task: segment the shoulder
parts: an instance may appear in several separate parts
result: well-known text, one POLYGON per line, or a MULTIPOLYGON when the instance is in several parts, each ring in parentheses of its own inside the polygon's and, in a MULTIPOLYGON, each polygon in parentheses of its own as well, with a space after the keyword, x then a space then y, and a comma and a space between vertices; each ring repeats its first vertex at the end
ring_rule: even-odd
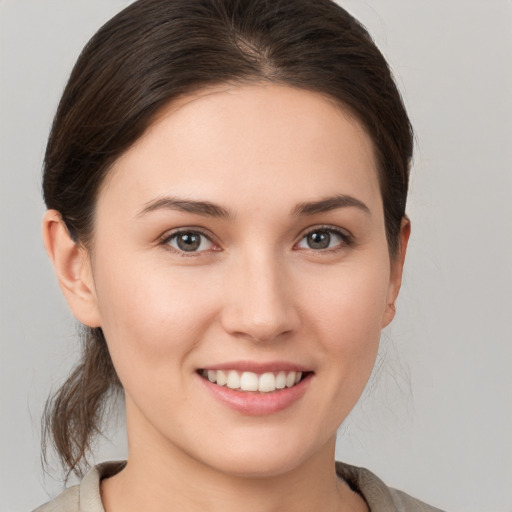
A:
POLYGON ((84 477, 79 485, 72 486, 64 491, 54 499, 36 509, 32 512, 105 512, 101 500, 100 485, 101 479, 112 476, 118 472, 125 466, 126 462, 122 461, 115 462, 107 462, 94 466, 84 477))
POLYGON ((419 500, 412 497, 401 491, 394 489, 390 488, 390 493, 396 506, 398 511, 431 512, 444 512, 439 509, 431 506, 419 500))
POLYGON ((69 488, 64 491, 54 499, 47 503, 42 505, 34 510, 33 512, 74 512, 79 511, 79 485, 76 485, 69 488))
POLYGON ((364 497, 367 502, 371 512, 444 512, 441 510, 431 506, 398 490, 389 487, 379 478, 369 470, 346 464, 337 461, 336 466, 336 471, 339 476, 344 479, 353 490, 360 493, 364 497))

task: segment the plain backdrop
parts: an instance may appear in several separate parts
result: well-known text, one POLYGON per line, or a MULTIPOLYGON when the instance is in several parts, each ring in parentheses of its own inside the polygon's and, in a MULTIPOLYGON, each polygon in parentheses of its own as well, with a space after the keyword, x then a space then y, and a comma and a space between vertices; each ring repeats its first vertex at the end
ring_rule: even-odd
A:
MULTIPOLYGON (((417 142, 408 212, 412 220, 413 231, 396 321, 383 335, 379 369, 359 405, 340 430, 337 457, 370 468, 389 484, 451 512, 512 512, 512 3, 508 0, 343 0, 339 2, 366 25, 391 64, 416 131, 417 142)), ((41 469, 39 423, 45 398, 64 378, 76 358, 75 324, 67 310, 40 240, 40 220, 44 209, 40 194, 40 170, 49 126, 65 81, 81 48, 100 25, 129 2, 125 0, 0 0, 0 243, 0 387, 0 511, 29 511, 62 490, 58 468, 45 474, 41 469)), ((125 457, 122 417, 99 447, 97 460, 125 457)))

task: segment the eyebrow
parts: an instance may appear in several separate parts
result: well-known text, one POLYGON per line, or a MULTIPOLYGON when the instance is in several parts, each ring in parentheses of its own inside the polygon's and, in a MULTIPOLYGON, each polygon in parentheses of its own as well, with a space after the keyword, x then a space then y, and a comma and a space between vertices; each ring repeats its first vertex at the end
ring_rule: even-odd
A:
POLYGON ((174 210, 211 217, 224 218, 228 218, 232 217, 231 213, 226 209, 213 203, 206 201, 201 201, 181 199, 172 197, 161 197, 148 202, 142 210, 138 214, 139 217, 154 211, 163 209, 174 210))
POLYGON ((329 197, 316 201, 299 203, 293 210, 293 215, 298 216, 308 216, 326 212, 341 208, 353 207, 358 209, 371 216, 370 210, 367 205, 355 197, 348 195, 337 195, 335 196, 329 197))
MULTIPOLYGON (((223 207, 207 201, 202 201, 181 199, 173 197, 161 197, 148 202, 145 206, 138 214, 139 217, 154 211, 164 209, 173 210, 196 214, 209 217, 220 218, 230 218, 234 217, 230 211, 223 207)), ((367 214, 371 214, 370 209, 361 200, 349 195, 338 195, 315 201, 298 203, 292 211, 292 215, 297 216, 308 216, 326 212, 341 208, 353 207, 357 208, 367 214)))

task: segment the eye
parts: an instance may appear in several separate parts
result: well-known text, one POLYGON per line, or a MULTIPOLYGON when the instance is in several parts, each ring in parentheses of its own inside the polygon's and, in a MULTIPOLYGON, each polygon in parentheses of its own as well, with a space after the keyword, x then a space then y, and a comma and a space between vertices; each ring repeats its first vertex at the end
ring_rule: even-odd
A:
POLYGON ((189 230, 184 230, 174 233, 165 239, 163 243, 169 246, 176 251, 190 253, 212 250, 214 246, 213 242, 205 235, 199 231, 189 230))
POLYGON ((303 236, 297 245, 298 248, 303 249, 321 250, 334 249, 338 248, 344 245, 348 245, 350 241, 350 237, 346 234, 331 228, 317 228, 303 236))

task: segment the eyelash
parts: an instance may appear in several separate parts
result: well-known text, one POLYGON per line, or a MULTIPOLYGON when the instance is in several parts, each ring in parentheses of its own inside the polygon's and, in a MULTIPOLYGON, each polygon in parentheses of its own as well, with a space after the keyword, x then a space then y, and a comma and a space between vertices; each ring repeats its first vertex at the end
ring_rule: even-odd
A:
POLYGON ((170 246, 170 242, 174 239, 183 234, 198 235, 207 239, 211 244, 216 245, 211 236, 202 230, 198 228, 181 228, 171 233, 167 233, 160 239, 159 244, 169 251, 182 257, 196 257, 200 255, 206 251, 189 251, 189 252, 174 248, 175 247, 170 246))
MULTIPOLYGON (((325 232, 340 238, 342 243, 333 248, 317 249, 310 248, 306 249, 316 253, 329 253, 336 252, 347 246, 351 246, 354 241, 353 236, 333 226, 321 225, 308 230, 302 234, 298 242, 294 243, 294 248, 307 237, 317 232, 325 232)), ((168 250, 183 257, 196 257, 202 254, 206 250, 200 251, 184 251, 170 246, 170 242, 174 239, 183 234, 198 235, 207 239, 211 244, 215 244, 210 235, 198 228, 182 228, 171 233, 166 233, 159 241, 159 245, 163 246, 168 250)), ((218 248, 215 252, 222 250, 218 248)))
POLYGON ((333 234, 341 239, 341 243, 336 246, 331 248, 319 249, 315 249, 311 248, 307 249, 315 253, 330 253, 339 251, 346 247, 353 245, 354 239, 352 235, 336 227, 329 225, 319 225, 309 229, 301 235, 300 240, 293 246, 295 246, 304 240, 305 238, 314 233, 321 232, 325 232, 331 235, 333 234))

